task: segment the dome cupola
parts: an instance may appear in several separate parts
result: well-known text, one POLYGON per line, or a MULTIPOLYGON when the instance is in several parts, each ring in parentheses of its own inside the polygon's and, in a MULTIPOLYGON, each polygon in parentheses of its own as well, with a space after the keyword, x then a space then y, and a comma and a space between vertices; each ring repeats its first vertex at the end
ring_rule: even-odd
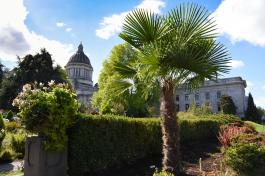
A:
POLYGON ((91 64, 89 59, 83 51, 83 46, 81 42, 78 47, 78 49, 76 53, 70 57, 69 62, 68 60, 67 66, 71 64, 82 63, 80 64, 85 64, 90 67, 92 68, 91 64))

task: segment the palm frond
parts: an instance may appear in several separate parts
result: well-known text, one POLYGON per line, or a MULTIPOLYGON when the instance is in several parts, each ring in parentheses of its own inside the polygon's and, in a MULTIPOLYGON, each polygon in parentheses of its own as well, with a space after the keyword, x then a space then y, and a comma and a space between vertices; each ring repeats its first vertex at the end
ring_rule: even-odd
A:
POLYGON ((133 46, 137 48, 138 48, 145 44, 151 43, 157 40, 162 37, 166 33, 168 29, 168 25, 164 22, 163 17, 160 16, 150 11, 147 11, 143 9, 136 9, 130 13, 126 16, 124 25, 123 26, 123 31, 119 36, 124 40, 131 44, 133 46))
POLYGON ((189 4, 182 4, 178 7, 174 9, 170 12, 168 16, 168 20, 175 32, 176 38, 182 42, 180 43, 185 43, 188 41, 200 38, 201 39, 211 39, 216 37, 216 26, 215 22, 211 16, 210 18, 210 13, 204 8, 196 4, 192 3, 191 4, 187 3, 189 4))
POLYGON ((123 78, 132 78, 137 74, 137 70, 135 70, 135 68, 128 66, 130 65, 125 65, 124 63, 118 62, 114 62, 113 65, 114 70, 118 72, 123 78))
POLYGON ((118 80, 115 80, 113 83, 113 84, 112 88, 111 88, 114 93, 119 96, 120 95, 129 90, 134 88, 134 85, 133 80, 129 79, 122 79, 118 80))

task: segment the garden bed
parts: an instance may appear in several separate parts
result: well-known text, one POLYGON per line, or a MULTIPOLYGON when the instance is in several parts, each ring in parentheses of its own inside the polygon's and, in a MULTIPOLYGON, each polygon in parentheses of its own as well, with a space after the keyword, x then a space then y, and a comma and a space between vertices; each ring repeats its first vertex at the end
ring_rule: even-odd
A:
MULTIPOLYGON (((222 165, 223 156, 220 151, 220 147, 217 143, 217 141, 210 141, 205 143, 196 144, 196 147, 192 144, 183 148, 183 164, 184 174, 182 175, 188 176, 209 175, 214 176, 221 173, 225 171, 229 171, 230 170, 222 165), (199 162, 201 157, 201 169, 199 162)), ((114 167, 95 173, 87 173, 87 176, 93 175, 94 176, 125 176, 123 175, 130 176, 152 176, 156 169, 161 169, 161 165, 162 155, 151 155, 136 161, 130 164, 122 165, 118 167, 114 167)))

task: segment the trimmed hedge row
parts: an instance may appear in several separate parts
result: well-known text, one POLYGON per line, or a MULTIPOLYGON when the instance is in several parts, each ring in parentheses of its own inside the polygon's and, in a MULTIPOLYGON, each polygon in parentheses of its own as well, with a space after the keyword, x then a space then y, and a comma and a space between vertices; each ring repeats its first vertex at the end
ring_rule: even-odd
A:
MULTIPOLYGON (((85 115, 80 115, 79 119, 75 126, 69 131, 69 148, 68 146, 69 154, 68 158, 69 172, 70 176, 82 175, 95 172, 96 171, 108 168, 108 167, 125 163, 129 163, 150 154, 160 154, 162 150, 161 131, 159 118, 132 118, 110 115, 93 116, 85 115)), ((181 143, 184 144, 190 141, 203 141, 216 138, 220 125, 226 123, 220 119, 202 118, 204 119, 193 118, 186 120, 180 118, 179 122, 181 130, 180 134, 181 136, 181 143)))

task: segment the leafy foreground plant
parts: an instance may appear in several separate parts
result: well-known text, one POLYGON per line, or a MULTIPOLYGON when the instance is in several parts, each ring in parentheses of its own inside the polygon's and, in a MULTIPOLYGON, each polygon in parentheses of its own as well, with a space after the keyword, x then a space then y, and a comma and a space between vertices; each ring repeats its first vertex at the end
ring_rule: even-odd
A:
POLYGON ((261 176, 265 174, 265 146, 263 146, 253 143, 244 143, 241 142, 233 144, 231 147, 230 146, 227 150, 225 154, 225 160, 226 164, 230 166, 233 169, 240 175, 249 176, 261 176))
POLYGON ((229 72, 229 68, 227 64, 230 60, 229 54, 224 46, 216 41, 216 30, 214 21, 206 9, 195 4, 183 4, 170 11, 167 15, 163 16, 141 9, 134 10, 126 16, 123 26, 123 30, 120 37, 134 47, 139 55, 137 58, 131 58, 131 62, 124 64, 122 62, 116 63, 115 68, 124 79, 116 81, 120 83, 116 88, 117 92, 123 92, 129 89, 134 90, 135 85, 140 84, 145 85, 143 95, 147 96, 154 87, 159 86, 160 90, 160 111, 163 141, 163 167, 165 171, 175 174, 181 172, 179 141, 180 141, 179 132, 179 128, 176 116, 176 109, 175 100, 176 88, 184 83, 190 89, 198 87, 205 79, 214 80, 218 74, 229 72))
POLYGON ((49 84, 49 87, 45 87, 41 84, 38 85, 36 84, 33 85, 27 84, 23 86, 23 90, 16 98, 13 102, 13 105, 18 107, 20 111, 18 115, 22 118, 22 122, 25 126, 26 130, 32 133, 37 133, 41 137, 45 138, 44 146, 46 150, 56 151, 63 150, 66 143, 68 139, 66 134, 66 130, 74 123, 78 107, 76 96, 69 87, 65 84, 60 84, 56 85, 52 80, 49 84))
POLYGON ((174 176, 174 175, 165 171, 160 171, 162 172, 156 171, 155 172, 153 175, 154 176, 174 176))

